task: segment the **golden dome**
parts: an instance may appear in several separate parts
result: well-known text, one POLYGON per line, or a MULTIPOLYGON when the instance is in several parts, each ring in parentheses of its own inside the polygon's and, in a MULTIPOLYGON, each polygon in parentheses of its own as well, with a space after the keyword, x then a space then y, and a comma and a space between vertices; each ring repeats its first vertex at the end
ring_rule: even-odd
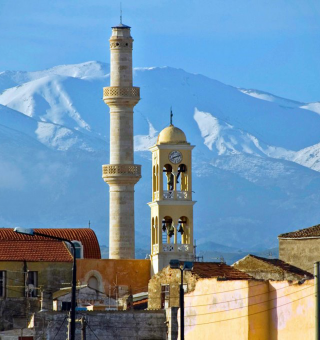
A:
POLYGON ((180 129, 172 125, 170 125, 161 131, 159 135, 158 134, 157 144, 176 144, 187 143, 186 137, 184 132, 180 129))

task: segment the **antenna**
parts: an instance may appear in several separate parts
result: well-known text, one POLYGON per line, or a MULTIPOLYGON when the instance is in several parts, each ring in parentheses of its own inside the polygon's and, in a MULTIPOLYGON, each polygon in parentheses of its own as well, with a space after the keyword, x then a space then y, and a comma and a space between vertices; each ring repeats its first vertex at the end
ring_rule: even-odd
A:
POLYGON ((120 24, 122 24, 122 4, 120 1, 120 24))
POLYGON ((172 111, 172 107, 171 105, 170 112, 170 125, 173 125, 172 122, 173 115, 172 111))

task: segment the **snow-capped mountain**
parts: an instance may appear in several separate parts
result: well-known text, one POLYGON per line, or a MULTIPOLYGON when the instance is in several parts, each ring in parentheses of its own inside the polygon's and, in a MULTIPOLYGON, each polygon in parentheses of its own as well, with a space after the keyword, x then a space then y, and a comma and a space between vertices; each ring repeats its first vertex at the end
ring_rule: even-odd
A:
MULTIPOLYGON (((244 248, 273 246, 277 244, 277 234, 319 223, 320 183, 320 115, 319 103, 301 103, 256 90, 239 89, 203 76, 168 67, 138 68, 134 70, 134 84, 141 87, 141 100, 134 110, 136 164, 142 164, 142 179, 136 187, 136 215, 137 245, 145 248, 149 246, 149 209, 146 204, 151 198, 151 165, 149 147, 155 143, 158 133, 168 125, 170 106, 173 106, 174 124, 185 131, 188 141, 195 145, 193 162, 194 168, 195 229, 195 236, 199 245, 203 242, 212 242, 244 248)), ((85 226, 90 220, 102 243, 106 243, 108 219, 108 186, 101 180, 101 165, 109 162, 109 110, 102 100, 102 88, 109 85, 109 65, 97 62, 88 62, 82 64, 57 66, 48 70, 33 72, 21 72, 7 71, 0 73, 0 127, 0 220, 2 226, 67 227, 85 226)))

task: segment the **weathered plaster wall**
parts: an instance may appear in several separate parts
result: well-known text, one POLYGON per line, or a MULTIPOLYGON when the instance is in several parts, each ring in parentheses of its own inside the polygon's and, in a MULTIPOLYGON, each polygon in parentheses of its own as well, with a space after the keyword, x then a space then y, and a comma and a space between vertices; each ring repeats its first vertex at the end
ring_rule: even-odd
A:
MULTIPOLYGON (((86 328, 86 340, 93 340, 99 339, 110 340, 118 339, 147 340, 165 340, 167 331, 165 311, 112 311, 108 312, 90 312, 82 313, 76 316, 78 320, 81 316, 85 316, 88 324, 86 328)), ((37 315, 35 319, 35 340, 40 340, 44 339, 51 340, 66 340, 67 325, 66 314, 59 312, 46 312, 37 315)), ((81 335, 81 325, 77 321, 76 328, 76 339, 80 339, 81 335)))
POLYGON ((101 285, 100 290, 102 289, 107 295, 109 292, 109 287, 122 286, 127 286, 131 294, 138 292, 147 291, 150 277, 150 260, 128 260, 106 259, 79 259, 77 262, 77 279, 82 284, 86 284, 88 280, 91 276, 95 276, 100 284, 101 285))
POLYGON ((59 290, 61 288, 71 284, 71 272, 72 264, 68 262, 27 262, 25 267, 25 263, 20 261, 0 261, 0 270, 6 271, 6 294, 5 298, 0 298, 0 330, 12 329, 15 320, 20 319, 26 324, 30 318, 31 313, 38 311, 40 308, 40 303, 38 298, 41 294, 41 290, 52 292, 59 290), (37 297, 25 298, 25 269, 38 272, 38 287, 36 291, 37 297))
POLYGON ((309 272, 313 273, 313 266, 315 261, 320 261, 320 239, 283 239, 279 238, 279 258, 284 261, 289 263, 299 268, 301 268, 309 272))
POLYGON ((314 339, 314 284, 313 280, 306 281, 303 285, 298 285, 297 282, 291 283, 284 281, 280 282, 272 281, 218 281, 214 279, 204 279, 198 281, 194 291, 185 296, 185 339, 212 339, 212 333, 220 340, 236 339, 241 340, 279 340, 314 339))
MULTIPOLYGON (((26 262, 26 269, 30 271, 38 271, 38 286, 37 295, 40 295, 40 290, 48 290, 53 292, 67 285, 65 284, 71 284, 72 268, 72 263, 68 262, 26 262)), ((6 297, 23 297, 25 294, 25 266, 24 262, 18 261, 0 261, 0 270, 6 271, 6 297)))
POLYGON ((314 339, 315 335, 315 305, 314 284, 314 280, 310 280, 301 285, 291 285, 286 282, 270 282, 270 293, 269 297, 270 303, 270 326, 270 339, 284 340, 305 339, 314 339))

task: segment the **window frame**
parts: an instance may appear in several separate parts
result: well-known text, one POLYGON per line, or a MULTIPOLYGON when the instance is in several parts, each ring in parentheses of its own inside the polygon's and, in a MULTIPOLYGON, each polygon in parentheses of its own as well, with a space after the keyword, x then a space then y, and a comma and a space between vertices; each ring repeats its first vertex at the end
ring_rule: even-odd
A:
POLYGON ((7 272, 4 270, 0 270, 0 298, 5 298, 6 296, 6 288, 7 288, 6 286, 7 272))

